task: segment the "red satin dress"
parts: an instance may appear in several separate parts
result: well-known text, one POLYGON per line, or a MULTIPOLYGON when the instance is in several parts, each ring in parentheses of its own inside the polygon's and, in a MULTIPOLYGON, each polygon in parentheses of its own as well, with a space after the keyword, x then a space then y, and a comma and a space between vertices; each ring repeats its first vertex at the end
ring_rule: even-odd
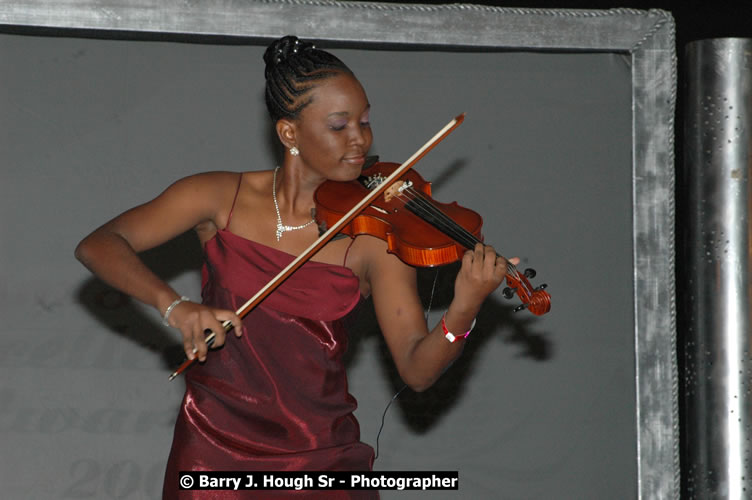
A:
MULTIPOLYGON (((373 449, 360 441, 359 424, 352 413, 357 407, 354 397, 349 394, 343 358, 347 345, 346 318, 361 299, 358 278, 346 267, 309 261, 243 319, 244 333, 240 339, 229 333, 225 346, 207 355, 207 362, 185 371, 186 391, 177 421, 164 484, 164 499, 323 498, 378 498, 378 491, 273 491, 269 490, 243 491, 179 490, 178 475, 180 471, 218 470, 243 471, 371 471, 374 457, 373 449)), ((205 304, 235 311, 292 260, 294 256, 246 239, 225 230, 220 230, 205 245, 202 297, 205 304)))

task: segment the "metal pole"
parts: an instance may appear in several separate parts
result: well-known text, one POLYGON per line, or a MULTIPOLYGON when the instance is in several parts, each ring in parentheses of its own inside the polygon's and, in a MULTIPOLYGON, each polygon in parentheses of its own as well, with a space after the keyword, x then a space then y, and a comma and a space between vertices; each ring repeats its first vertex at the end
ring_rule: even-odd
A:
POLYGON ((684 251, 687 258, 686 288, 679 287, 679 300, 688 316, 685 338, 685 423, 684 430, 686 491, 688 498, 752 499, 751 437, 752 409, 752 337, 750 276, 752 195, 750 181, 752 163, 752 39, 710 39, 690 43, 686 50, 687 80, 685 135, 685 157, 687 206, 684 251))

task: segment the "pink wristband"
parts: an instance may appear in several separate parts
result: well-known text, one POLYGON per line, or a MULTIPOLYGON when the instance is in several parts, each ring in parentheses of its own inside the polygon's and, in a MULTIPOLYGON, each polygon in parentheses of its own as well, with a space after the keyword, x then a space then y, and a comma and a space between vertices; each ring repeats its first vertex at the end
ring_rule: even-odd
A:
POLYGON ((446 312, 442 317, 441 324, 445 337, 452 343, 459 339, 463 339, 467 338, 474 327, 477 319, 474 319, 469 330, 462 335, 456 335, 450 332, 446 325, 445 320, 446 312))

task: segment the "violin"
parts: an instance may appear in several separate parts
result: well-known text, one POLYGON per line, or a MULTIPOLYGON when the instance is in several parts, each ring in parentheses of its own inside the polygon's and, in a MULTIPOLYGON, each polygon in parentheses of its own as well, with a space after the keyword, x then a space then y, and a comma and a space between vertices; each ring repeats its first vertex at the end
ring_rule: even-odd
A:
MULTIPOLYGON (((363 234, 375 236, 387 242, 388 252, 393 253, 407 264, 416 267, 434 267, 459 261, 467 249, 474 249, 476 244, 483 241, 481 215, 456 203, 441 203, 431 198, 431 185, 414 170, 409 170, 385 190, 384 195, 374 200, 344 227, 339 232, 352 237, 363 234)), ((384 182, 399 167, 397 163, 379 162, 377 157, 369 157, 359 178, 348 182, 326 181, 315 191, 314 198, 316 206, 315 216, 321 231, 336 223, 359 201, 384 182)), ((516 294, 523 303, 515 308, 515 312, 527 309, 535 315, 543 315, 550 310, 550 295, 545 291, 546 283, 534 288, 529 281, 537 275, 534 269, 529 268, 520 273, 514 265, 508 262, 506 277, 507 284, 502 293, 505 298, 510 299, 516 294)))
MULTIPOLYGON (((441 265, 459 260, 464 252, 463 248, 472 249, 481 239, 480 228, 483 221, 478 214, 454 204, 443 205, 430 199, 430 185, 419 177, 400 180, 411 167, 464 121, 464 113, 451 120, 408 159, 396 168, 388 167, 373 175, 365 185, 366 195, 359 199, 354 196, 348 199, 352 203, 344 214, 318 205, 316 211, 323 234, 235 312, 241 319, 247 314, 337 234, 343 232, 353 237, 364 232, 367 226, 374 228, 367 234, 380 235, 388 242, 397 242, 394 225, 380 227, 368 218, 361 219, 360 214, 367 211, 374 221, 391 213, 417 210, 422 220, 450 237, 455 243, 440 243, 429 236, 421 247, 406 243, 412 239, 406 235, 413 231, 408 228, 399 239, 407 242, 401 245, 390 244, 390 250, 412 265, 441 265), (377 201, 384 194, 384 205, 377 201), (450 217, 450 213, 458 219, 459 223, 450 217), (390 205, 391 200, 400 200, 394 204, 390 205)), ((545 285, 534 289, 527 280, 535 275, 534 270, 527 270, 521 275, 513 264, 508 263, 506 279, 509 286, 504 289, 504 296, 510 298, 516 293, 523 303, 514 310, 528 309, 536 315, 544 314, 550 310, 550 296, 544 291, 545 285)), ((168 379, 172 380, 195 362, 196 358, 185 360, 168 379)), ((207 330, 206 344, 212 347, 216 333, 207 330)), ((229 320, 222 323, 223 330, 228 333, 233 327, 229 320)), ((343 196, 336 191, 327 198, 343 196)))

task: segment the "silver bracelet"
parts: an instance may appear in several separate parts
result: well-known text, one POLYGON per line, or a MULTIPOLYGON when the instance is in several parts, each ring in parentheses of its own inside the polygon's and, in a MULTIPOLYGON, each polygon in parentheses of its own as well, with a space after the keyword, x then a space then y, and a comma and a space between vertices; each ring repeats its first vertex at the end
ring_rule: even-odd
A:
POLYGON ((181 296, 180 298, 175 300, 169 305, 164 314, 162 323, 166 326, 170 326, 168 320, 171 313, 174 308, 179 304, 186 301, 190 301, 191 299, 185 296, 181 296))

